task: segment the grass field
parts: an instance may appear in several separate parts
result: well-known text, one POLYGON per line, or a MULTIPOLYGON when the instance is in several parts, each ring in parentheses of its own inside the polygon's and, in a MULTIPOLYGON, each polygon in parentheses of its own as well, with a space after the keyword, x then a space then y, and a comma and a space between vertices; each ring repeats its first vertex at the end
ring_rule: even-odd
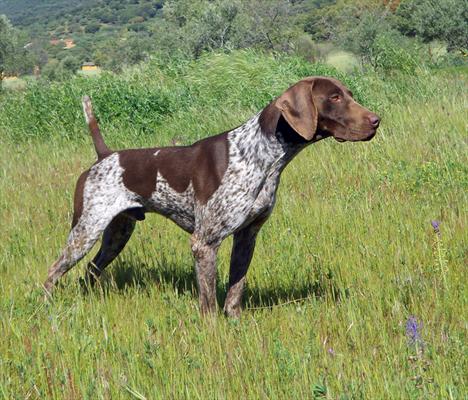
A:
MULTIPOLYGON (((294 61, 251 60, 242 54, 226 72, 224 58, 204 60, 182 71, 151 72, 152 83, 140 83, 142 87, 174 88, 176 81, 188 82, 190 87, 177 91, 172 112, 162 109, 157 116, 137 102, 137 128, 129 125, 125 107, 140 96, 118 95, 125 86, 115 77, 98 77, 91 83, 75 83, 4 95, 0 109, 0 277, 0 398, 11 399, 239 399, 466 399, 466 377, 468 221, 467 71, 420 72, 418 76, 381 78, 372 75, 346 76, 347 81, 364 101, 384 118, 377 137, 369 143, 340 144, 330 139, 310 146, 284 172, 274 213, 261 232, 248 277, 245 310, 240 320, 229 320, 219 314, 217 318, 202 320, 198 312, 196 286, 188 235, 164 218, 153 215, 140 225, 122 256, 107 269, 98 289, 85 293, 78 284, 88 257, 66 276, 51 303, 43 303, 42 282, 64 243, 71 219, 72 198, 76 177, 96 159, 80 115, 78 84, 94 93, 105 136, 114 147, 168 144, 173 140, 189 143, 197 138, 225 130, 245 120, 264 103, 308 71, 294 61), (114 102, 106 107, 106 93, 105 79, 115 80, 114 102), (430 221, 439 220, 440 235, 435 233, 430 221), (49 113, 40 113, 40 100, 48 104, 49 113), (258 91, 246 90, 253 82, 258 91)), ((224 301, 231 241, 225 241, 219 254, 218 301, 224 301)), ((138 78, 128 77, 129 87, 139 94, 138 78)))

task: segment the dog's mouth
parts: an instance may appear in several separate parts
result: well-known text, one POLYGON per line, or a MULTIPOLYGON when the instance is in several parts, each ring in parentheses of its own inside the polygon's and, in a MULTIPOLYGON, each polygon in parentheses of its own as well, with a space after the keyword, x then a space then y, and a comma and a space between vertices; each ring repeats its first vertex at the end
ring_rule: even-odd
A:
POLYGON ((348 129, 346 133, 348 137, 333 136, 336 141, 342 143, 348 141, 352 142, 365 141, 370 141, 375 135, 377 130, 376 128, 368 131, 362 131, 350 129, 348 129))
POLYGON ((361 140, 362 141, 370 141, 376 134, 376 129, 374 129, 373 132, 370 133, 366 138, 361 140))

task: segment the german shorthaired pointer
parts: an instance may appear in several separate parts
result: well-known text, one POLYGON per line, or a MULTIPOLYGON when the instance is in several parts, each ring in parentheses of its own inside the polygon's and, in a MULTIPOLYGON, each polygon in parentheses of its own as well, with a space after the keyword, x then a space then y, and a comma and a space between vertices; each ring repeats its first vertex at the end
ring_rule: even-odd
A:
POLYGON ((122 250, 133 232, 136 220, 144 220, 146 212, 157 212, 172 220, 191 235, 191 246, 196 263, 200 310, 204 314, 216 310, 215 284, 217 251, 221 243, 227 236, 234 234, 228 292, 223 311, 229 316, 236 317, 240 315, 245 276, 253 255, 257 233, 272 212, 281 173, 294 156, 308 145, 331 135, 338 141, 368 141, 374 136, 380 122, 379 117, 354 101, 351 92, 338 80, 322 77, 309 77, 298 82, 240 127, 199 141, 190 146, 136 149, 112 151, 104 143, 88 97, 83 98, 83 108, 93 139, 98 158, 97 162, 78 179, 75 193, 73 222, 66 246, 58 259, 51 267, 44 285, 49 295, 60 277, 87 254, 103 233, 101 248, 88 267, 87 278, 92 283, 122 250))

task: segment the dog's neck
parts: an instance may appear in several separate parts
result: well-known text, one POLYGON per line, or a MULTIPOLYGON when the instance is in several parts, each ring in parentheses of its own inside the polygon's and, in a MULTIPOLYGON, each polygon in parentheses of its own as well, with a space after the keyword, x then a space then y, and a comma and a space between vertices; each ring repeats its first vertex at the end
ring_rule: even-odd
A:
POLYGON ((235 156, 240 158, 249 164, 254 162, 258 169, 266 172, 272 170, 282 171, 295 156, 303 149, 309 145, 328 136, 325 134, 317 133, 312 140, 306 140, 293 130, 282 116, 280 111, 272 103, 264 109, 242 125, 229 133, 229 140, 231 145, 231 149, 235 154, 235 156))

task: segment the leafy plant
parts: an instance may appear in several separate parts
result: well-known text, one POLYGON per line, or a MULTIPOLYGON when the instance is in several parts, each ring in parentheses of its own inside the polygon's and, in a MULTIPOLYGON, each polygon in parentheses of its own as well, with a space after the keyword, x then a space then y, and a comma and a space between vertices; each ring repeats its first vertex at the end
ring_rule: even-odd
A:
POLYGON ((396 12, 396 25, 401 32, 407 35, 419 37, 423 40, 427 42, 437 39, 446 41, 450 49, 468 49, 468 0, 446 0, 442 1, 430 0, 402 0, 396 12))
POLYGON ((394 34, 395 35, 379 33, 375 38, 375 39, 371 46, 369 57, 371 63, 373 67, 386 73, 395 70, 403 72, 407 74, 414 74, 416 69, 421 63, 416 51, 409 52, 401 43, 405 41, 400 35, 394 34))

